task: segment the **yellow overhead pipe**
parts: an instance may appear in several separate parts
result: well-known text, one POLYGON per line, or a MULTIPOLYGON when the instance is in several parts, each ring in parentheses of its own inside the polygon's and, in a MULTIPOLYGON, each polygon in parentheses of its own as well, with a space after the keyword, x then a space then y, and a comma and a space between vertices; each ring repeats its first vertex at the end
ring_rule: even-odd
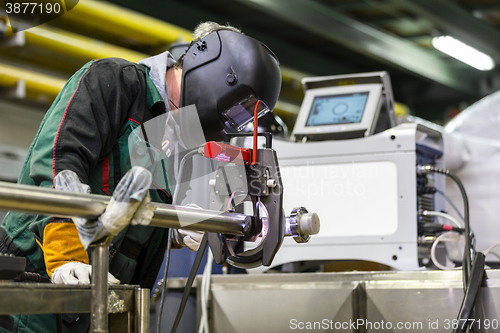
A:
POLYGON ((35 46, 59 53, 71 58, 80 59, 84 62, 94 59, 98 59, 108 57, 120 57, 135 62, 147 57, 148 55, 110 44, 59 29, 42 27, 34 27, 24 31, 26 44, 35 46))
MULTIPOLYGON (((24 81, 26 92, 26 97, 35 100, 46 103, 51 103, 63 87, 66 82, 66 80, 16 67, 3 64, 0 63, 0 86, 7 88, 15 88, 20 80, 24 81)), ((277 114, 281 116, 295 116, 298 112, 298 106, 292 105, 278 101, 274 111, 277 114)))
MULTIPOLYGON (((25 35, 25 44, 38 47, 57 53, 62 54, 68 57, 82 60, 82 63, 94 59, 99 59, 109 57, 117 57, 126 59, 133 62, 137 62, 142 59, 148 57, 149 55, 120 47, 59 29, 53 28, 48 28, 46 25, 44 28, 38 27, 34 27, 24 31, 25 35)), ((283 83, 288 85, 289 90, 291 84, 295 87, 291 88, 300 92, 302 87, 300 81, 306 74, 293 70, 287 68, 282 66, 281 70, 282 74, 283 83)))
MULTIPOLYGON (((24 31, 26 44, 39 47, 74 58, 86 61, 94 59, 99 59, 107 57, 118 57, 126 59, 130 61, 136 62, 149 56, 149 55, 107 43, 60 29, 49 27, 46 24, 43 28, 39 26, 28 29, 24 31)), ((300 87, 300 80, 308 75, 304 73, 293 70, 282 66, 281 70, 283 82, 287 82, 296 81, 300 87)))
MULTIPOLYGON (((181 40, 189 40, 193 37, 189 31, 139 13, 102 1, 81 0, 75 5, 75 0, 65 0, 65 9, 75 7, 57 20, 68 20, 79 25, 86 26, 96 29, 101 29, 112 34, 153 46, 166 45, 181 40)), ((76 59, 81 59, 82 63, 90 60, 108 57, 119 57, 135 62, 149 55, 134 51, 63 30, 54 28, 45 25, 24 30, 26 44, 38 47, 76 59)), ((41 94, 48 95, 55 97, 65 82, 51 77, 38 75, 21 69, 15 69, 24 75, 30 73, 30 80, 26 80, 28 93, 35 91, 41 94), (35 88, 35 77, 41 80, 49 79, 44 83, 40 82, 39 88, 35 88), (57 84, 46 83, 55 79, 57 84)), ((305 74, 282 67, 282 75, 283 83, 291 84, 300 90, 300 80, 305 74)), ((16 75, 5 75, 15 68, 1 65, 0 70, 0 85, 14 87, 17 81, 16 75)), ((278 106, 276 109, 285 113, 295 113, 287 107, 283 108, 278 106)))
POLYGON ((66 8, 73 8, 59 18, 59 22, 70 21, 79 25, 92 27, 123 38, 129 40, 142 44, 153 46, 165 46, 178 41, 188 41, 192 40, 192 35, 190 31, 140 13, 135 12, 113 4, 103 1, 80 0, 75 6, 76 1, 72 0, 65 0, 66 8))
POLYGON ((26 97, 44 102, 52 102, 63 87, 66 81, 66 80, 57 78, 47 75, 30 71, 17 67, 1 64, 0 65, 0 86, 8 88, 15 88, 20 80, 24 81, 26 92, 26 97))
POLYGON ((311 76, 310 75, 284 66, 280 66, 280 67, 282 78, 283 83, 294 83, 299 86, 297 87, 302 90, 302 85, 301 80, 305 77, 311 76))
MULTIPOLYGON (((74 7, 59 18, 61 22, 68 21, 81 26, 86 26, 98 30, 102 30, 123 38, 152 46, 168 45, 181 40, 192 40, 192 35, 190 31, 148 16, 102 1, 81 0, 75 5, 75 0, 65 0, 66 8, 74 7)), ((63 30, 49 27, 45 24, 43 28, 39 26, 25 30, 27 44, 41 47, 67 56, 85 61, 108 57, 120 57, 135 62, 148 56, 148 55, 125 48, 117 46, 63 30)), ((300 84, 300 80, 307 75, 297 71, 282 67, 282 80, 289 83, 294 81, 300 84)))
MULTIPOLYGON (((114 35, 143 44, 154 46, 168 45, 180 41, 178 40, 188 41, 192 40, 192 35, 191 31, 176 26, 154 18, 118 6, 105 1, 80 0, 75 6, 76 1, 72 0, 65 0, 66 7, 72 9, 57 19, 61 22, 67 21, 75 23, 80 26, 90 27, 97 30, 100 29, 114 35)), ((298 81, 300 87, 300 80, 307 75, 298 71, 282 67, 282 78, 284 82, 298 81)))

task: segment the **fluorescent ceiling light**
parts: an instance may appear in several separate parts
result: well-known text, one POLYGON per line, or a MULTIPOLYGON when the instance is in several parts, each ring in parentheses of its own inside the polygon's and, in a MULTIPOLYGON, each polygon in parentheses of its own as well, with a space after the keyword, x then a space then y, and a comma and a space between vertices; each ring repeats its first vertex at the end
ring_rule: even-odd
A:
POLYGON ((484 71, 492 70, 495 66, 495 61, 489 56, 456 39, 450 36, 440 36, 432 38, 432 43, 434 47, 442 52, 447 54, 475 68, 484 71))

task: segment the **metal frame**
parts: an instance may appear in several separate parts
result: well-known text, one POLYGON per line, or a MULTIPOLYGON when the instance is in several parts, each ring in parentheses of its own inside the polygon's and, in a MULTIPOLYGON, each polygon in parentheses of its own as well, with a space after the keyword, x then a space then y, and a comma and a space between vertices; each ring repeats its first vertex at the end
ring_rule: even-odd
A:
MULTIPOLYGON (((289 239, 285 239, 280 250, 274 259, 271 268, 281 264, 300 261, 329 260, 366 260, 381 263, 402 270, 411 270, 418 269, 417 234, 417 209, 415 160, 416 162, 416 144, 419 138, 426 137, 429 142, 424 143, 432 144, 435 140, 436 149, 442 148, 442 142, 441 135, 433 130, 422 125, 406 123, 372 136, 362 139, 297 143, 274 141, 274 147, 278 155, 280 164, 282 170, 287 167, 300 167, 305 168, 309 165, 328 165, 344 163, 365 162, 392 162, 397 168, 397 198, 387 198, 383 200, 397 200, 397 230, 392 234, 386 235, 323 237, 321 232, 306 244, 296 244, 289 239)), ((323 217, 322 226, 338 223, 334 210, 328 218, 323 217)), ((250 273, 262 273, 271 267, 259 267, 248 271, 250 273)), ((284 209, 288 208, 290 198, 287 195, 285 182, 284 209)), ((318 196, 318 202, 323 199, 318 196)), ((309 206, 304 199, 304 205, 309 206)), ((440 188, 444 188, 440 182, 440 188)))
MULTIPOLYGON (((108 333, 108 312, 134 312, 134 316, 128 315, 126 321, 122 320, 118 331, 122 332, 125 324, 129 333, 134 325, 133 332, 148 332, 149 318, 149 290, 133 286, 124 287, 131 292, 118 297, 119 302, 123 302, 123 307, 110 307, 107 300, 116 298, 116 287, 108 287, 109 253, 109 244, 105 241, 92 245, 92 283, 90 288, 79 286, 74 287, 39 284, 17 284, 14 289, 10 283, 6 288, 0 287, 3 297, 11 297, 21 302, 15 303, 18 308, 0 307, 0 314, 72 313, 91 312, 90 333, 108 333), (51 299, 51 305, 48 305, 47 299, 51 299), (135 324, 130 324, 132 316, 135 324), (127 305, 131 303, 135 306, 127 305)), ((37 187, 0 182, 0 209, 13 210, 41 214, 72 217, 96 218, 103 212, 110 198, 105 196, 73 193, 37 187)), ((251 221, 250 217, 242 214, 228 213, 169 205, 155 204, 154 217, 149 225, 166 228, 180 228, 238 235, 244 235, 251 221)))
MULTIPOLYGON (((16 300, 8 302, 0 302, 0 315, 17 314, 43 314, 66 313, 91 313, 92 286, 77 285, 73 286, 63 285, 32 283, 0 283, 0 293, 4 300, 16 300)), ((150 321, 144 320, 145 315, 149 315, 149 289, 133 285, 116 285, 109 288, 110 301, 106 310, 105 302, 102 306, 107 319, 107 312, 111 313, 111 323, 112 331, 145 333, 149 331, 148 325, 150 321)))
MULTIPOLYGON (((17 309, 9 307, 5 308, 0 307, 0 314, 23 313, 21 314, 91 312, 91 320, 90 333, 108 333, 108 312, 112 312, 108 303, 114 288, 109 289, 108 282, 109 258, 109 244, 105 241, 92 245, 92 281, 91 288, 78 286, 74 287, 37 284, 22 284, 17 288, 0 288, 5 289, 4 298, 9 292, 18 291, 12 295, 13 299, 27 301, 15 304, 22 307, 17 309), (54 306, 47 306, 47 299, 55 300, 54 306), (33 292, 37 288, 43 289, 40 293, 33 292)), ((75 193, 30 186, 0 182, 0 209, 15 210, 19 211, 60 216, 95 218, 102 214, 110 198, 105 196, 75 193)), ((238 235, 244 235, 251 220, 246 215, 168 205, 155 204, 154 217, 149 225, 166 228, 180 228, 238 235)), ((132 286, 127 288, 136 292, 119 299, 125 303, 133 302, 134 307, 126 306, 116 312, 129 312, 134 311, 135 333, 148 332, 149 316, 149 290, 132 286)), ((124 322, 130 332, 130 317, 124 322)), ((122 332, 123 327, 118 331, 122 332)))
MULTIPOLYGON (((71 217, 96 218, 103 213, 111 197, 97 195, 69 192, 31 186, 0 182, 0 209, 27 212, 37 214, 71 217)), ((252 229, 252 217, 241 214, 192 208, 163 204, 153 204, 155 208, 153 217, 149 225, 154 227, 184 229, 245 236, 255 236, 261 231, 252 229)), ((70 291, 65 289, 69 293, 69 297, 91 298, 90 311, 88 301, 79 301, 71 300, 71 304, 85 305, 77 311, 67 307, 70 305, 62 301, 58 306, 57 310, 50 307, 27 309, 25 313, 32 313, 38 311, 48 313, 91 312, 91 318, 90 333, 108 333, 108 315, 109 309, 106 305, 111 297, 108 284, 109 256, 109 243, 111 236, 92 245, 92 274, 91 295, 85 294, 84 296, 72 295, 70 291)), ((135 331, 140 332, 147 332, 149 319, 149 290, 133 287, 135 291, 135 331)), ((280 225, 281 240, 272 238, 269 243, 276 243, 273 254, 278 250, 284 233, 282 210, 280 210, 279 221, 272 221, 280 225)), ((272 261, 272 255, 264 252, 264 263, 272 261)), ((31 299, 31 294, 24 294, 24 299, 31 299)), ((5 313, 17 313, 8 308, 5 313)), ((22 299, 22 295, 13 299, 22 299)), ((278 159, 273 154, 276 164, 278 159)), ((281 203, 275 204, 281 207, 281 203)), ((37 287, 41 285, 29 285, 37 287)))

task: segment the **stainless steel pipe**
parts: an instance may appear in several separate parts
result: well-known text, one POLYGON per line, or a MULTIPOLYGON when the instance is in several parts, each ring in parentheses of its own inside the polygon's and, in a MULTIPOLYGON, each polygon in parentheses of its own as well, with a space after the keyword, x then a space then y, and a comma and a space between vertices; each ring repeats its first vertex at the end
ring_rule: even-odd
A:
POLYGON ((109 251, 107 243, 96 243, 92 245, 92 263, 91 286, 91 320, 90 333, 108 333, 108 282, 109 260, 109 251))
MULTIPOLYGON (((100 195, 76 193, 31 186, 0 182, 0 210, 11 210, 46 215, 51 215, 63 217, 72 217, 95 218, 102 214, 108 204, 110 197, 100 195)), ((154 216, 149 226, 168 228, 181 228, 185 229, 236 235, 244 235, 245 226, 249 220, 248 216, 241 214, 199 209, 155 203, 154 216)))
POLYGON ((149 333, 149 324, 150 302, 150 289, 146 288, 140 288, 135 291, 135 313, 134 317, 135 325, 135 333, 149 333))
POLYGON ((94 218, 102 214, 110 198, 105 196, 100 196, 61 191, 57 191, 52 189, 33 186, 15 184, 4 182, 0 182, 0 209, 5 210, 12 210, 37 214, 48 215, 54 215, 62 217, 75 217, 94 218))

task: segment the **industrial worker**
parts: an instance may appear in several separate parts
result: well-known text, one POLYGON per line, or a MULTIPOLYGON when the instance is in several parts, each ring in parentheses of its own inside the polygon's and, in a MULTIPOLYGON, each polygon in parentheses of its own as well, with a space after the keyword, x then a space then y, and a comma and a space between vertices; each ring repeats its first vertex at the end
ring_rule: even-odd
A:
MULTIPOLYGON (((148 200, 163 203, 171 203, 172 195, 168 186, 148 190, 152 175, 142 167, 133 167, 129 154, 129 137, 133 131, 158 116, 183 107, 195 105, 206 140, 220 139, 220 133, 238 131, 252 119, 257 104, 260 116, 273 108, 279 95, 281 77, 277 58, 266 46, 232 27, 209 22, 199 25, 193 35, 195 39, 177 63, 168 52, 134 63, 122 59, 112 58, 90 61, 70 78, 51 106, 43 120, 30 149, 18 183, 45 187, 112 196, 116 204, 110 205, 96 221, 87 221, 79 224, 68 219, 9 212, 0 228, 0 252, 26 257, 28 270, 50 278, 53 283, 74 284, 86 284, 90 283, 89 243, 108 234, 115 235, 110 248, 110 283, 138 284, 146 288, 153 287, 166 247, 168 230, 144 226, 152 216, 148 211, 148 200)), ((0 316, 0 332, 56 332, 56 317, 52 315, 0 316)), ((89 315, 63 315, 64 332, 87 332, 90 320, 89 315)), ((174 244, 196 250, 201 238, 199 233, 178 230, 174 234, 174 244)), ((149 147, 158 151, 165 147, 149 147)))

